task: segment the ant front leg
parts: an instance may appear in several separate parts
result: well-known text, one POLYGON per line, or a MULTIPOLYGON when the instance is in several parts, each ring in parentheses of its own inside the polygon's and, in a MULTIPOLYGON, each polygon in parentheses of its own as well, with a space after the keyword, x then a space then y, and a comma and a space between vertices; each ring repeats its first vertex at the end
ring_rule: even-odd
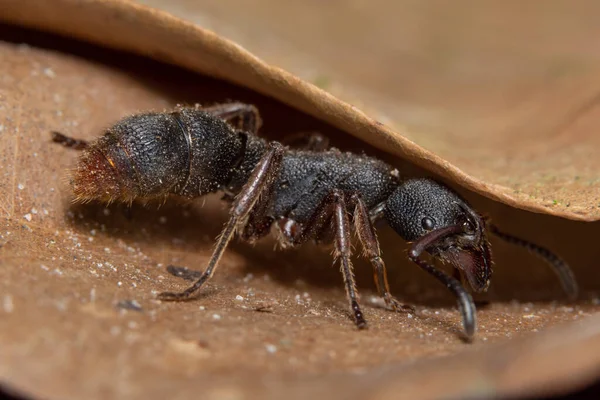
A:
POLYGON ((88 147, 88 142, 84 140, 76 139, 55 131, 51 131, 53 142, 60 144, 68 148, 71 148, 77 150, 82 150, 88 147))
POLYGON ((354 194, 351 198, 351 204, 355 205, 354 216, 355 228, 364 251, 364 255, 369 259, 373 267, 375 284, 380 296, 384 299, 386 306, 394 311, 415 312, 414 308, 410 306, 402 304, 390 294, 389 286, 385 264, 381 256, 381 251, 374 227, 369 217, 368 210, 363 200, 358 194, 354 194))
POLYGON ((238 102, 232 102, 228 103, 219 104, 208 107, 200 107, 200 109, 226 121, 230 123, 237 119, 238 124, 233 124, 234 127, 243 131, 256 135, 262 123, 258 109, 254 105, 238 102))
POLYGON ((199 279, 191 286, 182 292, 174 293, 170 292, 166 292, 159 294, 158 299, 165 301, 182 301, 190 299, 213 275, 220 259, 232 237, 235 231, 246 219, 263 193, 269 192, 278 175, 284 150, 283 146, 276 142, 270 142, 268 150, 255 167, 248 181, 236 197, 231 208, 230 218, 219 237, 216 247, 211 257, 207 268, 199 279))

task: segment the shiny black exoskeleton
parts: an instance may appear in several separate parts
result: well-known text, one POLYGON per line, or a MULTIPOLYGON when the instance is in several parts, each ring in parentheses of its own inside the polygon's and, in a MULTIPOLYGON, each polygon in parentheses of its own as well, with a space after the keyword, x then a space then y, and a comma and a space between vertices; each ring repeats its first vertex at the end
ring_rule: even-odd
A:
POLYGON ((256 135, 261 122, 255 106, 239 103, 229 103, 206 108, 179 108, 172 112, 142 114, 126 118, 107 130, 104 136, 90 144, 55 133, 54 140, 67 146, 85 149, 71 180, 76 200, 129 201, 177 195, 193 198, 221 190, 232 203, 230 218, 225 226, 206 269, 192 286, 180 293, 161 293, 160 300, 185 300, 194 295, 213 274, 226 247, 236 231, 247 241, 253 241, 273 231, 283 246, 295 246, 310 240, 333 243, 345 284, 348 300, 356 325, 361 329, 367 325, 359 304, 351 259, 351 230, 355 229, 365 254, 373 264, 376 287, 390 309, 399 310, 405 308, 390 294, 386 271, 373 223, 383 218, 405 241, 411 242, 408 257, 449 288, 457 296, 466 336, 471 339, 475 332, 475 307, 471 297, 457 278, 446 274, 421 258, 423 252, 452 265, 476 292, 487 290, 492 272, 492 257, 486 233, 490 232, 510 242, 524 246, 547 261, 556 270, 567 293, 573 297, 577 294, 577 285, 567 264, 544 248, 501 232, 473 210, 465 200, 443 184, 430 179, 402 177, 395 168, 375 158, 327 148, 327 140, 318 134, 303 136, 295 147, 268 141, 256 135))

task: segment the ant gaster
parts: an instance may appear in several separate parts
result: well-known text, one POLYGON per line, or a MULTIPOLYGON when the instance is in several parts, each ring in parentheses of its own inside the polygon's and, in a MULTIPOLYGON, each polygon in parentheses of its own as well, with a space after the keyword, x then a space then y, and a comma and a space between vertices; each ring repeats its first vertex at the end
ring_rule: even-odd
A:
POLYGON ((466 337, 472 338, 476 329, 475 305, 471 296, 460 283, 463 276, 475 292, 485 291, 489 287, 492 270, 492 257, 487 237, 488 231, 509 242, 523 246, 549 263, 558 275, 567 294, 573 299, 577 294, 577 286, 571 270, 565 262, 546 249, 502 232, 482 217, 458 194, 437 181, 422 178, 404 179, 395 168, 375 158, 328 148, 326 139, 318 134, 307 135, 300 146, 290 148, 276 141, 268 141, 256 135, 261 123, 257 108, 241 103, 227 103, 205 108, 182 107, 170 112, 148 113, 127 117, 108 129, 102 137, 90 144, 54 132, 54 141, 84 150, 70 180, 77 201, 131 202, 135 199, 165 198, 168 194, 194 198, 221 190, 232 204, 229 219, 220 235, 207 267, 194 284, 182 292, 159 294, 159 300, 178 301, 191 299, 213 275, 228 244, 236 232, 246 241, 253 241, 268 234, 273 226, 279 242, 284 246, 296 246, 308 241, 333 242, 335 259, 341 269, 351 313, 358 328, 365 328, 367 324, 359 303, 351 259, 351 229, 355 230, 365 255, 373 266, 375 283, 388 308, 395 310, 406 309, 390 293, 385 266, 373 223, 383 218, 409 245, 408 258, 445 285, 457 298, 466 337), (454 277, 436 268, 420 256, 424 253, 454 266, 454 277))

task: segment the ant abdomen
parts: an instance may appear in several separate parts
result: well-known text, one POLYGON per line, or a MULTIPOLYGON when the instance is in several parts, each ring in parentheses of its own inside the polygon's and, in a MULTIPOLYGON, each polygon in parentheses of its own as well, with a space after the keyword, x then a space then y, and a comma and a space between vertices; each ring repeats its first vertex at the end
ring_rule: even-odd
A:
POLYGON ((148 113, 125 118, 107 130, 105 134, 86 148, 75 170, 71 181, 77 201, 101 200, 106 202, 117 201, 130 202, 137 198, 148 199, 175 194, 192 198, 218 190, 231 179, 232 170, 237 164, 243 153, 245 140, 224 121, 207 115, 204 111, 192 108, 183 108, 169 113, 148 113))

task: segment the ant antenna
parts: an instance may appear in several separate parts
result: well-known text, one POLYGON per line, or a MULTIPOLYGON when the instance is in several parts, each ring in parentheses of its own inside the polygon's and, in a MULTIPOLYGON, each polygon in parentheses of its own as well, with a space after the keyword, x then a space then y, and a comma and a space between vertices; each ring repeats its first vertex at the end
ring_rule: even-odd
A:
POLYGON ((526 248, 529 252, 539 257, 549 264, 558 277, 563 288, 570 300, 576 299, 578 292, 578 286, 574 275, 570 267, 565 261, 549 250, 543 247, 501 231, 494 224, 489 224, 488 227, 493 234, 507 242, 513 244, 526 248))

